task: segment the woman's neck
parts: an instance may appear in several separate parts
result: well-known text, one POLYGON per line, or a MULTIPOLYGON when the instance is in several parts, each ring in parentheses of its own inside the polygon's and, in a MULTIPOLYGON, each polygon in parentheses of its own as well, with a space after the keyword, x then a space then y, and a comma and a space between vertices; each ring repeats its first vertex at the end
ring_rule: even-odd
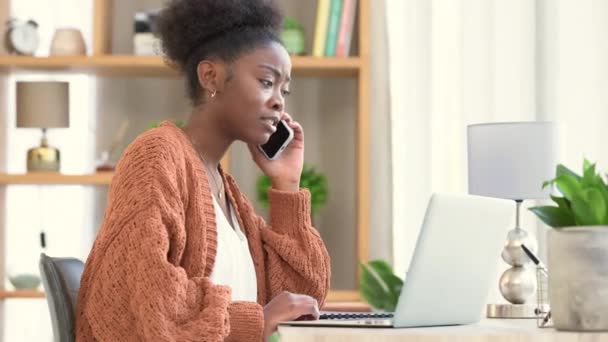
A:
POLYGON ((183 128, 184 132, 189 136, 193 143, 194 147, 204 160, 205 164, 210 168, 217 169, 221 160, 233 141, 221 126, 219 121, 214 113, 208 112, 201 108, 195 108, 192 112, 186 124, 183 128))

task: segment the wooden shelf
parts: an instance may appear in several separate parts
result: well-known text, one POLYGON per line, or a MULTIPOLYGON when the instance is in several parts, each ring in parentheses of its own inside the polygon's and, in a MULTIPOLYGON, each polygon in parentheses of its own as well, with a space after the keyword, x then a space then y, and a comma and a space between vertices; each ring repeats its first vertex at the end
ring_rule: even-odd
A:
POLYGON ((112 172, 102 172, 98 173, 81 175, 70 175, 58 173, 38 173, 16 174, 10 174, 0 173, 0 184, 9 185, 89 185, 109 185, 113 174, 112 172))
MULTIPOLYGON (((178 77, 178 73, 166 64, 161 57, 151 56, 140 56, 118 55, 47 57, 35 57, 3 55, 0 59, 0 70, 7 71, 46 71, 79 72, 90 73, 102 76, 120 76, 161 77, 178 77)), ((303 56, 293 56, 292 61, 294 75, 303 76, 354 76, 358 74, 361 64, 359 57, 341 58, 322 58, 303 56)))
POLYGON ((0 300, 11 298, 45 298, 46 296, 44 292, 35 290, 17 290, 13 291, 0 291, 0 300))

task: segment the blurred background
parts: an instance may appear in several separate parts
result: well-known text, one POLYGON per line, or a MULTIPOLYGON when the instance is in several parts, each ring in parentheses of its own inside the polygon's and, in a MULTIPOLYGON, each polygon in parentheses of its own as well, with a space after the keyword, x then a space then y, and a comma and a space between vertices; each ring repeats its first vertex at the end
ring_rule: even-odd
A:
MULTIPOLYGON (((429 196, 437 191, 467 192, 467 124, 520 121, 555 121, 559 126, 558 161, 579 171, 584 157, 607 169, 608 153, 603 142, 608 121, 608 2, 599 0, 343 0, 340 10, 320 12, 321 0, 277 0, 287 16, 282 36, 293 57, 292 94, 286 108, 306 130, 306 162, 314 171, 310 179, 320 193, 313 219, 332 254, 332 301, 358 302, 358 261, 386 259, 398 275, 406 274, 429 196), (329 29, 319 31, 322 15, 327 16, 329 29)), ((86 259, 102 220, 112 167, 126 146, 137 136, 165 119, 184 122, 190 111, 182 79, 162 61, 154 35, 154 14, 164 4, 162 0, 0 0, 0 20, 6 23, 0 59, 0 311, 3 341, 52 341, 48 310, 41 287, 30 291, 18 291, 9 279, 16 274, 37 274, 39 253, 86 259), (35 176, 27 170, 26 151, 40 144, 40 127, 19 127, 16 83, 25 81, 69 82, 69 126, 48 129, 48 143, 61 152, 60 175, 35 176), (41 231, 47 240, 43 247, 40 242, 41 231)), ((261 215, 266 215, 259 173, 242 144, 236 143, 225 163, 261 215)), ((528 230, 538 237, 540 256, 544 255, 545 226, 524 209, 522 219, 528 230)), ((496 288, 490 290, 493 299, 501 300, 496 288)))

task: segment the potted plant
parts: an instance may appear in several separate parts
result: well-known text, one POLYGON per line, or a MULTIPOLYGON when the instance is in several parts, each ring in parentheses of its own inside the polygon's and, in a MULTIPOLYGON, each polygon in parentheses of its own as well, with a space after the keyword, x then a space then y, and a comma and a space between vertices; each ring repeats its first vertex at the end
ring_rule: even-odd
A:
POLYGON ((285 47, 289 54, 294 55, 303 55, 305 52, 305 38, 303 26, 299 22, 293 18, 287 17, 283 23, 281 34, 281 39, 285 47))
MULTIPOLYGON (((149 128, 155 128, 159 127, 162 122, 163 121, 154 121, 149 124, 149 128)), ((177 127, 181 128, 184 126, 184 122, 180 120, 171 120, 177 127)))
POLYGON ((553 228, 548 233, 549 302, 555 327, 560 330, 585 331, 593 331, 608 330, 608 265, 608 185, 602 176, 596 172, 596 165, 585 160, 583 166, 583 175, 579 175, 562 165, 557 165, 556 178, 544 183, 543 187, 555 185, 563 196, 550 196, 556 205, 536 207, 529 209, 544 222, 553 228))
MULTIPOLYGON (((328 190, 326 177, 322 174, 316 171, 314 167, 308 164, 305 164, 302 171, 300 181, 300 188, 307 188, 311 194, 311 210, 313 215, 319 211, 323 206, 327 202, 328 190)), ((261 175, 258 179, 256 184, 258 201, 266 208, 269 206, 268 190, 271 186, 271 180, 265 175, 261 175)))
POLYGON ((385 260, 373 260, 367 263, 360 263, 360 277, 359 288, 361 296, 376 311, 394 312, 396 307, 403 283, 402 279, 394 274, 391 266, 385 260))

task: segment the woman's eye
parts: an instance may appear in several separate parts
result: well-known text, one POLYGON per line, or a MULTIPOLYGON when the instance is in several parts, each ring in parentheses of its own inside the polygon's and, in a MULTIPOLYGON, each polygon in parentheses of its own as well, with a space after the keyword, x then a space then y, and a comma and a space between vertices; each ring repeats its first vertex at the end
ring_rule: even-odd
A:
POLYGON ((262 79, 261 81, 260 79, 260 82, 263 86, 267 88, 271 88, 273 86, 273 82, 271 81, 262 79))
POLYGON ((282 90, 282 95, 285 97, 289 96, 291 93, 291 91, 289 90, 282 90))

